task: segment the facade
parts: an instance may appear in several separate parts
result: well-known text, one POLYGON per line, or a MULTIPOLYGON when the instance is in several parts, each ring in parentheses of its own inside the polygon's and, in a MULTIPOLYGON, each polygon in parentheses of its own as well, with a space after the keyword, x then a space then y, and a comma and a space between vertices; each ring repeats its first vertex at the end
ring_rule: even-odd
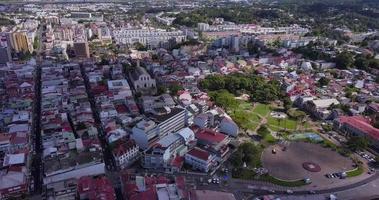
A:
POLYGON ((139 148, 137 144, 136 144, 134 140, 129 140, 124 143, 120 144, 114 151, 113 154, 115 158, 117 164, 120 169, 123 169, 129 166, 135 162, 138 159, 139 155, 139 148))
POLYGON ((338 105, 339 103, 340 102, 336 99, 319 99, 315 100, 311 99, 313 100, 308 100, 304 102, 301 106, 301 108, 309 113, 315 117, 321 119, 327 119, 332 113, 328 108, 332 105, 338 105))
POLYGON ((159 128, 155 122, 151 120, 145 119, 136 124, 132 129, 132 133, 131 138, 137 143, 140 148, 144 150, 149 148, 150 145, 159 139, 159 128))
POLYGON ((90 57, 90 53, 89 49, 88 42, 74 42, 74 46, 75 56, 81 58, 88 58, 90 57))
POLYGON ((379 129, 372 126, 371 123, 370 119, 362 117, 363 116, 342 116, 335 120, 334 121, 334 128, 349 136, 353 136, 364 137, 368 138, 371 142, 372 145, 378 148, 379 146, 379 129))
POLYGON ((165 107, 162 109, 155 109, 153 113, 147 116, 151 119, 157 123, 159 128, 159 136, 162 137, 174 132, 175 132, 185 127, 186 123, 186 110, 182 108, 177 107, 171 108, 165 107))
POLYGON ((7 47, 0 47, 0 64, 6 64, 6 63, 11 61, 12 59, 10 49, 7 47))
POLYGON ((192 143, 195 139, 194 133, 190 128, 185 128, 176 133, 170 134, 162 138, 150 149, 144 153, 143 164, 144 168, 151 168, 170 169, 172 162, 177 156, 182 157, 188 150, 188 149, 192 147, 192 143))
POLYGON ((214 167, 216 162, 215 157, 215 156, 206 151, 196 148, 195 148, 191 150, 185 155, 185 163, 191 166, 192 166, 192 168, 206 173, 210 171, 214 167))
POLYGON ((23 52, 24 53, 29 53, 33 52, 33 45, 31 40, 29 39, 26 31, 16 31, 18 32, 13 32, 11 35, 11 45, 14 51, 17 53, 23 52))
POLYGON ((133 84, 135 90, 143 94, 154 94, 156 91, 156 83, 155 79, 151 78, 151 77, 147 71, 143 68, 138 66, 131 72, 130 77, 133 84))
POLYGON ((175 31, 168 31, 157 29, 127 29, 124 28, 116 30, 113 31, 113 35, 117 43, 132 45, 136 43, 140 43, 151 48, 154 48, 159 46, 163 43, 169 42, 170 39, 174 39, 177 43, 185 41, 186 37, 187 36, 183 33, 184 32, 179 30, 175 31))
POLYGON ((158 141, 161 138, 169 134, 169 133, 173 133, 185 127, 186 121, 186 113, 184 108, 178 108, 165 108, 153 111, 155 113, 150 113, 146 116, 150 119, 141 120, 137 125, 133 127, 132 132, 131 138, 134 139, 141 149, 145 150, 151 147, 151 145, 158 141))
POLYGON ((215 131, 210 129, 203 129, 198 131, 194 134, 198 142, 198 145, 202 147, 204 149, 216 155, 218 160, 220 161, 224 160, 228 157, 229 149, 228 145, 230 141, 230 138, 226 135, 215 131))

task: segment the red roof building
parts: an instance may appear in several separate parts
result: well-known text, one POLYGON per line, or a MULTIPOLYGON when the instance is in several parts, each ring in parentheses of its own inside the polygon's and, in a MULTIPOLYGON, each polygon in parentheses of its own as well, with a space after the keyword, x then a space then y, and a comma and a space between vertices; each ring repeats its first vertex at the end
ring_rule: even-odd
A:
POLYGON ((86 176, 85 177, 81 177, 78 181, 78 186, 77 190, 79 199, 98 200, 115 200, 116 198, 115 192, 113 186, 111 182, 108 178, 104 176, 99 178, 94 178, 86 176))
POLYGON ((353 136, 365 136, 369 138, 373 141, 374 146, 379 146, 379 129, 372 126, 371 123, 370 119, 366 118, 362 116, 341 116, 336 122, 335 124, 341 131, 353 136))

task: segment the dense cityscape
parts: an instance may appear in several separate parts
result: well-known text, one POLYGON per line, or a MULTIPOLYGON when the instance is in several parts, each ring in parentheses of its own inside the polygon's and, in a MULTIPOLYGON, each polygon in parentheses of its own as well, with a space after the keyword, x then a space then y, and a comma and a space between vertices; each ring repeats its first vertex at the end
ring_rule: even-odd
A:
POLYGON ((379 3, 375 0, 338 0, 334 1, 260 0, 158 0, 154 1, 60 0, 0 0, 0 199, 65 200, 311 200, 366 200, 379 198, 379 60, 379 3))

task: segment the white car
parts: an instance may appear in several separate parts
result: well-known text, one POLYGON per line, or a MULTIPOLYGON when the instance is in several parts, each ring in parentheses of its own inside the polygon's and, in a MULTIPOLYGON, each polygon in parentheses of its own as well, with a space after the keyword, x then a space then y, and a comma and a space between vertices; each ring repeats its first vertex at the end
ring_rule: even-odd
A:
POLYGON ((286 194, 293 194, 293 192, 294 191, 290 190, 285 191, 288 193, 286 194))

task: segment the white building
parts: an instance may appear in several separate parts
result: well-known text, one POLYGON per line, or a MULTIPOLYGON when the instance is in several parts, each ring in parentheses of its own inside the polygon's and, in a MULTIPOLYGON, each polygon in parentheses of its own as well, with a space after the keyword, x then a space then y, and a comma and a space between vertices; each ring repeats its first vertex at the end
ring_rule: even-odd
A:
POLYGON ((149 116, 150 120, 143 120, 138 123, 134 128, 133 126, 131 138, 135 140, 140 147, 140 148, 145 150, 149 148, 153 144, 161 138, 169 134, 177 131, 185 127, 186 121, 186 110, 182 108, 169 108, 165 107, 165 108, 153 111, 155 113, 149 113, 148 118, 149 116))
POLYGON ((193 169, 195 169, 199 170, 203 172, 209 172, 215 164, 215 156, 206 151, 196 148, 188 152, 185 156, 185 163, 192 166, 193 169))
POLYGON ((144 45, 152 48, 157 47, 162 43, 168 42, 170 39, 174 38, 176 42, 180 43, 181 42, 185 41, 186 37, 186 36, 183 31, 179 30, 173 31, 169 31, 158 29, 147 28, 141 29, 130 29, 120 28, 122 29, 115 30, 113 31, 113 35, 116 41, 116 43, 127 44, 132 45, 136 43, 140 43, 144 45))
POLYGON ((145 154, 143 160, 143 166, 146 168, 169 168, 172 160, 177 156, 183 156, 188 151, 188 147, 191 141, 195 141, 195 135, 192 130, 188 128, 184 128, 178 132, 173 134, 168 135, 162 138, 149 150, 145 154))
POLYGON ((139 155, 139 147, 135 142, 134 140, 128 140, 127 142, 120 145, 114 150, 113 154, 116 161, 117 166, 123 169, 129 166, 135 162, 138 159, 139 155))
POLYGON ((159 139, 159 129, 157 125, 154 121, 150 120, 143 120, 138 123, 132 129, 132 133, 131 138, 136 141, 136 142, 141 149, 145 149, 149 148, 149 144, 153 143, 159 139))
POLYGON ((155 79, 151 78, 150 74, 143 68, 138 66, 132 73, 131 71, 130 77, 132 81, 134 87, 136 91, 141 93, 144 94, 154 94, 156 91, 156 83, 155 79))

